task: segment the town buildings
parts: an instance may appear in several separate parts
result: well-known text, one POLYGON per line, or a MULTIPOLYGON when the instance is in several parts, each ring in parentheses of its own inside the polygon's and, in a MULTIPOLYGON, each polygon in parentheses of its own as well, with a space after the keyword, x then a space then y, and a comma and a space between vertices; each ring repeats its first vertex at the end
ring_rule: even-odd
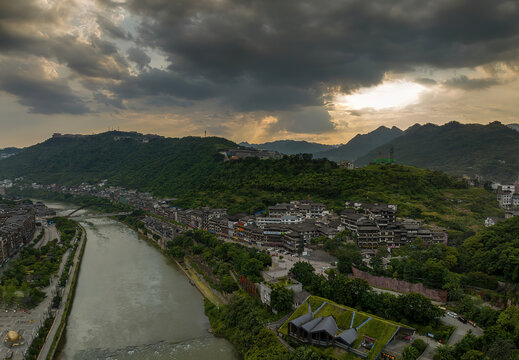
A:
POLYGON ((347 230, 351 231, 357 242, 358 246, 364 249, 376 249, 381 246, 385 246, 389 248, 398 248, 414 241, 415 239, 420 238, 427 244, 447 243, 448 237, 447 231, 443 228, 437 226, 423 225, 418 220, 406 219, 399 220, 396 216, 398 206, 390 204, 375 204, 355 202, 345 202, 346 209, 341 214, 341 221, 347 230))
POLYGON ((3 262, 10 258, 20 250, 23 246, 31 241, 34 235, 36 223, 35 220, 35 211, 30 207, 21 206, 11 207, 0 203, 0 262, 3 262))
MULTIPOLYGON (((383 246, 390 248, 398 248, 420 238, 427 244, 447 243, 448 237, 446 230, 440 227, 422 224, 419 220, 397 218, 397 206, 393 204, 367 203, 351 201, 344 202, 346 209, 339 215, 332 214, 323 203, 306 200, 297 200, 275 204, 253 215, 245 214, 228 215, 226 209, 203 208, 199 209, 183 209, 169 205, 172 199, 154 199, 151 194, 107 185, 107 181, 103 180, 97 184, 82 184, 75 186, 44 185, 43 189, 84 196, 95 196, 144 210, 161 216, 186 228, 204 229, 225 240, 231 240, 249 244, 283 248, 288 251, 300 253, 318 237, 331 239, 341 231, 349 230, 352 241, 356 241, 359 247, 366 250, 373 250, 383 246)), ((154 229, 152 220, 148 219, 150 227, 159 232, 164 232, 164 229, 154 229)), ((35 183, 31 186, 41 186, 35 183)))

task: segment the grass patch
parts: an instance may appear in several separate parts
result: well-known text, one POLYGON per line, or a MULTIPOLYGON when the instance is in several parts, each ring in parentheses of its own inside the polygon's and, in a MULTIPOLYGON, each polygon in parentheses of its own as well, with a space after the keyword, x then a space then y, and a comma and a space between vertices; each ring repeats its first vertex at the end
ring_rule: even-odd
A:
POLYGON ((189 266, 186 266, 185 269, 189 276, 190 280, 194 282, 198 289, 202 292, 203 296, 216 305, 221 305, 223 304, 220 300, 204 282, 199 278, 197 273, 189 266))

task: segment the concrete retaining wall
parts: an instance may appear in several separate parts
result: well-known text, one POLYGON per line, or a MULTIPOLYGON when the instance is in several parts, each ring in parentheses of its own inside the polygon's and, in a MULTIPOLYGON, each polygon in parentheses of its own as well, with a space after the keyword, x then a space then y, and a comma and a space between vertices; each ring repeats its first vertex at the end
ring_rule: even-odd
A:
POLYGON ((372 286, 391 290, 403 293, 419 293, 433 300, 441 302, 447 302, 447 291, 444 290, 432 289, 426 287, 420 283, 412 283, 398 279, 372 275, 355 268, 353 268, 353 273, 352 277, 364 279, 372 286))

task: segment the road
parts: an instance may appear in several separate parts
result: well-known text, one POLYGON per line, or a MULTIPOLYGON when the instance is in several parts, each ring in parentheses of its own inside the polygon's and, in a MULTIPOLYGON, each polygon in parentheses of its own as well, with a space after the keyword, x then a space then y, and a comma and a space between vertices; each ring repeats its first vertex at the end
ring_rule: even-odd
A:
MULTIPOLYGON (((471 330, 474 335, 479 336, 483 335, 483 329, 478 327, 474 327, 469 324, 465 324, 456 319, 446 315, 444 315, 440 320, 445 324, 453 326, 456 328, 449 340, 447 344, 449 345, 453 345, 457 343, 471 330)), ((440 344, 435 340, 425 336, 418 335, 414 338, 419 338, 425 341, 429 345, 424 352, 419 358, 419 360, 433 360, 433 356, 436 349, 440 344)))
POLYGON ((451 325, 456 327, 456 329, 448 341, 448 345, 452 345, 460 341, 470 329, 474 335, 479 336, 483 335, 483 330, 478 327, 474 327, 468 323, 464 324, 457 319, 455 319, 449 316, 444 315, 441 320, 444 324, 451 325))
POLYGON ((53 240, 59 238, 58 232, 54 224, 50 225, 47 225, 43 227, 45 231, 44 235, 40 241, 35 245, 35 248, 40 248, 48 243, 53 240))

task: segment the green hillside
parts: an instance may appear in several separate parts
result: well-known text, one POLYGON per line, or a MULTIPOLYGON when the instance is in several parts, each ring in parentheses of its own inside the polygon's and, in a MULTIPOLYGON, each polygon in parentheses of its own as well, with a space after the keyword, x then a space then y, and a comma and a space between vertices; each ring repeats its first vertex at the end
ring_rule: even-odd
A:
POLYGON ((440 170, 455 175, 482 175, 486 180, 513 181, 519 174, 519 133, 498 122, 494 122, 487 125, 473 124, 462 124, 455 122, 451 122, 442 126, 430 124, 422 125, 416 125, 406 130, 403 135, 386 144, 375 149, 359 159, 359 165, 365 165, 375 160, 380 153, 387 155, 392 146, 394 150, 395 158, 398 163, 436 170, 440 170))
POLYGON ((333 209, 341 210, 346 200, 352 200, 396 203, 399 207, 399 215, 423 219, 460 231, 475 230, 482 227, 485 217, 500 215, 495 196, 482 189, 468 189, 465 183, 443 173, 398 165, 386 166, 373 165, 354 170, 339 168, 336 163, 323 159, 310 159, 305 156, 289 156, 276 160, 263 160, 252 158, 237 161, 223 162, 219 150, 236 144, 224 139, 187 137, 180 139, 159 138, 151 139, 146 143, 139 138, 114 141, 114 132, 78 138, 53 138, 24 150, 19 154, 0 162, 0 179, 25 176, 26 180, 44 183, 71 184, 109 179, 109 184, 151 192, 157 196, 178 198, 175 204, 184 207, 196 207, 207 206, 228 208, 230 213, 246 212, 253 213, 277 202, 309 198, 324 202, 333 209))
POLYGON ((148 142, 142 142, 146 137, 141 134, 112 131, 96 135, 80 137, 54 137, 42 143, 24 149, 18 154, 0 162, 0 179, 24 176, 29 180, 45 183, 72 184, 110 179, 110 184, 172 194, 190 188, 194 181, 215 169, 222 159, 217 150, 236 145, 225 139, 213 137, 205 138, 192 137, 176 138, 148 137, 148 142))
POLYGON ((491 275, 495 275, 503 278, 508 281, 516 283, 519 281, 519 217, 515 217, 487 228, 475 235, 465 240, 462 247, 464 251, 460 252, 463 256, 462 266, 468 271, 480 271, 491 275))

